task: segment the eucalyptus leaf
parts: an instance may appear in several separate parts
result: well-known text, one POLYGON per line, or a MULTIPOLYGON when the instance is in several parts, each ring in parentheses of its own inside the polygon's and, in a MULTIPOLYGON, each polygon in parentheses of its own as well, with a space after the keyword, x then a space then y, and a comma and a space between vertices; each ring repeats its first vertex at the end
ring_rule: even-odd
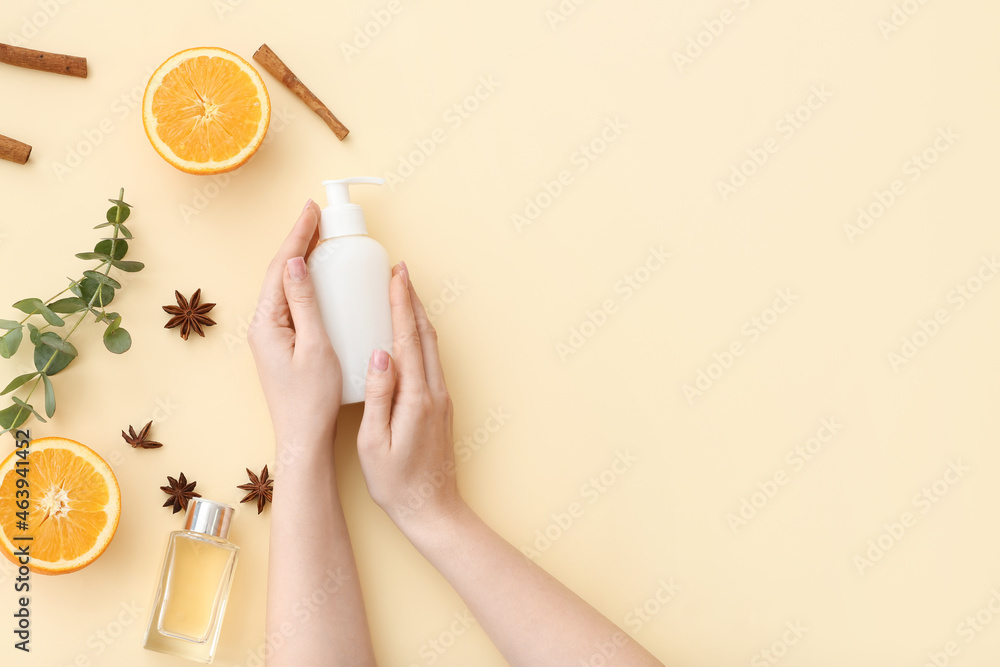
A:
POLYGON ((102 311, 97 314, 98 315, 95 322, 105 322, 111 325, 117 317, 119 320, 119 324, 121 319, 119 313, 111 311, 102 311))
POLYGON ((13 379, 0 393, 1 396, 17 389, 39 374, 36 372, 21 375, 13 379))
POLYGON ((74 357, 78 355, 78 352, 72 344, 62 339, 56 332, 47 331, 40 334, 39 344, 47 346, 74 357))
POLYGON ((63 370, 73 361, 74 357, 58 351, 53 348, 46 346, 36 346, 34 352, 34 363, 37 370, 42 371, 51 376, 57 374, 63 370))
POLYGON ((120 327, 122 321, 122 317, 116 313, 107 313, 104 317, 105 320, 109 322, 107 329, 104 335, 106 337, 120 327))
POLYGON ((94 271, 84 271, 83 275, 87 278, 94 280, 102 284, 107 285, 115 289, 120 289, 121 285, 119 282, 101 273, 94 271))
POLYGON ((115 354, 122 354, 130 349, 132 342, 129 332, 123 328, 118 327, 113 330, 106 331, 103 339, 106 348, 111 352, 115 354))
POLYGON ((42 378, 44 385, 45 407, 46 415, 51 418, 54 415, 56 407, 56 402, 53 385, 47 375, 43 374, 42 378))
POLYGON ((37 345, 39 342, 40 333, 36 326, 29 322, 26 327, 29 329, 29 336, 30 340, 33 345, 37 345))
POLYGON ((13 307, 29 315, 37 312, 39 307, 44 307, 44 303, 38 298, 31 298, 27 299, 24 299, 13 304, 13 307))
POLYGON ((26 422, 31 414, 31 410, 26 410, 20 406, 15 404, 3 410, 0 410, 0 425, 6 430, 11 430, 17 428, 26 422))
POLYGON ((111 265, 125 272, 140 272, 144 267, 143 262, 123 260, 112 260, 111 265))
POLYGON ((98 260, 104 262, 110 261, 112 259, 108 254, 97 251, 91 252, 77 253, 75 256, 80 259, 85 260, 98 260))
POLYGON ((102 284, 95 280, 86 277, 80 284, 82 299, 87 303, 93 303, 103 307, 108 305, 113 301, 115 294, 115 290, 108 285, 102 284))
POLYGON ((43 332, 35 347, 33 360, 37 370, 51 376, 60 372, 66 368, 78 354, 76 348, 70 343, 61 339, 52 332, 43 332))
POLYGON ((81 298, 75 297, 67 297, 51 303, 49 307, 53 312, 65 314, 75 313, 87 309, 87 304, 81 298))
POLYGON ((106 255, 109 259, 120 260, 126 255, 128 248, 128 243, 123 239, 103 239, 95 247, 95 252, 106 255), (112 245, 114 245, 114 253, 112 253, 112 245))
POLYGON ((115 223, 111 222, 106 222, 97 225, 92 229, 99 229, 107 227, 114 226, 115 223))
POLYGON ((21 323, 13 320, 0 319, 0 329, 5 329, 9 330, 18 329, 22 327, 21 323))
POLYGON ((128 206, 118 205, 108 209, 106 218, 109 223, 122 223, 126 221, 130 214, 130 210, 128 206))
POLYGON ((19 347, 23 337, 23 330, 19 328, 10 331, 0 338, 0 357, 7 359, 11 358, 16 352, 19 347))
POLYGON ((37 417, 41 421, 45 424, 46 419, 41 416, 38 412, 34 410, 33 406, 29 404, 15 396, 12 397, 13 402, 18 406, 29 411, 37 417))
POLYGON ((48 306, 44 306, 38 310, 42 316, 50 325, 60 327, 65 325, 65 321, 54 312, 48 306))
POLYGON ((28 298, 13 304, 13 307, 28 314, 40 314, 50 324, 54 326, 62 326, 66 323, 39 299, 35 298, 28 298))

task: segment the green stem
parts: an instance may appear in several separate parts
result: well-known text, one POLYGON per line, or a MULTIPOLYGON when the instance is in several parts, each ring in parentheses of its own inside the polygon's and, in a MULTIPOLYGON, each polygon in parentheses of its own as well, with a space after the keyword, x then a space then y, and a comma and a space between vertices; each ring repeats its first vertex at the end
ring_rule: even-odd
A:
MULTIPOLYGON (((95 301, 99 295, 103 294, 103 289, 99 286, 88 304, 87 309, 83 311, 80 317, 62 340, 68 341, 69 339, 85 318, 87 313, 92 309, 95 301)), ((49 360, 40 372, 44 374, 60 351, 55 349, 49 360)), ((107 263, 106 277, 110 273, 111 264, 107 263)), ((116 215, 116 222, 120 217, 120 207, 118 207, 118 211, 116 215)), ((117 240, 118 234, 118 228, 115 226, 115 237, 117 240)), ((119 200, 123 195, 123 188, 120 193, 119 200)), ((112 252, 113 252, 115 240, 113 242, 112 252)), ((103 310, 104 305, 102 302, 101 306, 103 310)))
MULTIPOLYGON (((88 306, 88 310, 83 311, 80 317, 62 340, 66 341, 69 339, 85 318, 90 309, 93 305, 94 301, 103 290, 98 289, 93 296, 88 306)), ((58 354, 60 350, 54 350, 48 361, 39 372, 44 375, 58 354)), ((24 400, 28 402, 38 385, 42 381, 41 374, 35 381, 27 396, 24 400)), ((16 422, 25 408, 20 407, 14 421, 16 422)))
MULTIPOLYGON (((87 309, 83 311, 80 317, 62 340, 67 341, 69 339, 85 318, 87 313, 91 310, 98 295, 103 294, 103 290, 100 285, 87 305, 87 309)), ((28 402, 33 394, 38 385, 42 380, 42 375, 44 375, 60 351, 55 350, 41 370, 39 376, 35 381, 30 390, 27 396, 24 400, 28 402)), ((119 233, 117 225, 121 223, 121 205, 117 206, 115 231, 110 256, 114 258, 114 252, 119 233)), ((20 407, 14 421, 16 422, 25 408, 20 407)), ((107 266, 105 276, 109 275, 111 267, 110 262, 106 262, 107 266)), ((119 196, 119 201, 123 201, 124 188, 121 188, 119 196)), ((26 316, 21 322, 23 324, 34 312, 26 316)), ((95 269, 100 270, 101 265, 106 264, 104 262, 95 269)), ((61 291, 57 297, 69 289, 61 291)), ((101 303, 102 311, 105 305, 101 303)))
MULTIPOLYGON (((112 247, 109 255, 113 257, 119 235, 119 230, 117 225, 121 223, 121 215, 122 205, 116 205, 116 217, 114 229, 114 236, 112 240, 112 247)), ((64 289, 55 295, 44 301, 44 305, 48 305, 60 296, 64 294, 74 286, 82 282, 82 278, 81 281, 75 281, 68 287, 64 289)), ((107 264, 104 276, 109 276, 111 264, 107 262, 103 262, 93 269, 98 272, 103 265, 107 264)), ((23 325, 31 316, 37 314, 37 310, 25 315, 19 323, 23 325)), ((124 189, 120 188, 118 201, 123 201, 124 189)), ((103 309, 104 304, 101 304, 103 309)), ((92 306, 93 300, 90 305, 92 306)))
MULTIPOLYGON (((116 218, 114 228, 114 235, 112 239, 112 246, 109 254, 113 259, 115 256, 115 252, 119 235, 119 226, 121 223, 121 214, 122 208, 120 205, 116 205, 116 218)), ((120 188, 119 201, 123 201, 124 189, 120 188)), ((107 269, 104 275, 108 276, 112 265, 108 263, 107 269)))

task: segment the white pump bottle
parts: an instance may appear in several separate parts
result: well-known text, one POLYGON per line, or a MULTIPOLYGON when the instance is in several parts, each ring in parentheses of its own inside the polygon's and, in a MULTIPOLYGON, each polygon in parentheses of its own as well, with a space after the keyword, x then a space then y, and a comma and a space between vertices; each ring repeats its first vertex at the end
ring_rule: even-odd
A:
POLYGON ((359 177, 324 181, 329 205, 322 210, 320 225, 320 241, 310 256, 308 262, 323 322, 339 359, 343 374, 343 405, 364 401, 368 362, 373 351, 376 347, 392 353, 392 329, 389 296, 391 269, 387 252, 378 242, 368 236, 363 209, 350 202, 350 184, 385 184, 382 178, 359 177))

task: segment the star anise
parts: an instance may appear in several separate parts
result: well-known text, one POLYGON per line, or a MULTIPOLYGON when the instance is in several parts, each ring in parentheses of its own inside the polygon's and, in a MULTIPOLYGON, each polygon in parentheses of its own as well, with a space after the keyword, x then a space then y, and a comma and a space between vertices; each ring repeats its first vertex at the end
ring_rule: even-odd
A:
POLYGON ((273 487, 273 479, 269 479, 267 466, 265 465, 259 477, 247 468, 246 470, 251 483, 240 485, 236 488, 243 490, 248 491, 247 495, 240 501, 241 503, 251 501, 256 499, 257 503, 258 515, 262 512, 266 502, 272 501, 273 487))
POLYGON ((162 447, 162 443, 154 441, 148 439, 148 435, 152 425, 152 420, 137 433, 130 424, 127 434, 123 429, 122 436, 126 442, 134 448, 150 449, 162 447))
POLYGON ((164 328, 170 329, 181 326, 180 334, 182 339, 187 340, 192 330, 204 338, 204 328, 217 324, 206 314, 215 307, 216 303, 200 304, 201 290, 199 289, 192 295, 190 302, 175 289, 175 297, 178 305, 162 306, 163 310, 169 314, 173 315, 164 328))
POLYGON ((163 507, 167 507, 173 504, 173 513, 176 513, 182 509, 187 510, 188 500, 194 497, 201 497, 199 493, 192 491, 198 482, 188 482, 183 472, 178 479, 168 476, 169 486, 161 486, 160 488, 169 496, 168 500, 164 503, 163 507))

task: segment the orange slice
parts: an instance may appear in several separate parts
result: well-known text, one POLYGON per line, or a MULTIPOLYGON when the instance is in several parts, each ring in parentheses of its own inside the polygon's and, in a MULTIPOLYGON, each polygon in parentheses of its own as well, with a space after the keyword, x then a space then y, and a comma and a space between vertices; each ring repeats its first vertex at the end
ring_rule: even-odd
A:
POLYGON ((270 117, 270 100, 263 81, 258 72, 240 56, 221 48, 203 47, 182 51, 172 56, 155 71, 146 87, 143 102, 143 121, 146 134, 153 147, 162 158, 178 169, 192 174, 217 174, 233 170, 244 164, 259 148, 267 131, 270 117))
POLYGON ((24 545, 28 545, 29 567, 33 572, 54 575, 76 571, 95 561, 107 548, 119 524, 121 501, 118 483, 108 464, 93 450, 73 440, 51 437, 31 441, 26 465, 17 466, 17 462, 24 460, 15 449, 0 465, 0 551, 13 562, 18 563, 14 553, 24 545), (28 510, 19 509, 16 503, 24 498, 17 493, 28 489, 28 510), (18 523, 23 521, 26 512, 27 531, 18 523), (14 540, 18 536, 32 536, 31 540, 14 540), (17 470, 27 468, 27 473, 22 475, 17 470))

